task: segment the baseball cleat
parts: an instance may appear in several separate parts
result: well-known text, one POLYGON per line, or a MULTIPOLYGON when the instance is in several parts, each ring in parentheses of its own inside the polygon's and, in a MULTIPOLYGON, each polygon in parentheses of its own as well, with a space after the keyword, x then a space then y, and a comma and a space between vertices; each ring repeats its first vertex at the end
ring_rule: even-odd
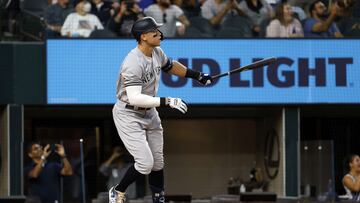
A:
POLYGON ((164 191, 163 191, 159 193, 153 193, 153 203, 165 203, 165 198, 164 191))
POLYGON ((109 203, 125 203, 126 198, 125 197, 125 193, 120 192, 115 190, 115 187, 117 186, 113 186, 109 191, 109 203))

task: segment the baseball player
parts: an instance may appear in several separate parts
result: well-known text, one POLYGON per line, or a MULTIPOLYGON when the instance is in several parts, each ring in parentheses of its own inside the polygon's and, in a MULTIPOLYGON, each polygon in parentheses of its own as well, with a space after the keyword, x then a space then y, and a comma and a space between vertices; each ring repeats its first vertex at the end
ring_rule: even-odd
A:
POLYGON ((125 200, 125 192, 127 187, 141 176, 149 175, 149 183, 154 203, 164 203, 164 176, 163 169, 164 165, 163 150, 163 130, 159 116, 155 107, 170 107, 178 110, 183 113, 187 113, 187 106, 185 102, 179 98, 166 97, 156 97, 158 89, 160 77, 160 71, 162 71, 182 77, 192 78, 204 85, 210 84, 213 80, 209 75, 186 68, 184 65, 167 57, 160 47, 160 42, 164 38, 158 28, 163 24, 158 24, 152 17, 146 17, 135 22, 131 31, 138 43, 137 47, 130 51, 123 61, 117 84, 117 101, 113 109, 113 117, 118 133, 126 148, 134 158, 135 162, 127 171, 119 184, 112 187, 109 191, 109 199, 110 203, 123 203, 125 200))

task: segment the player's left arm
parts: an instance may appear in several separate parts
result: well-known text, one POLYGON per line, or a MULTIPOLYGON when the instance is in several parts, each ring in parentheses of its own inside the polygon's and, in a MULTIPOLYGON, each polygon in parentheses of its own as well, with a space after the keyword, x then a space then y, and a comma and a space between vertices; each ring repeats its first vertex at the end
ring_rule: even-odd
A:
POLYGON ((211 84, 212 80, 212 77, 208 74, 193 70, 186 67, 184 65, 177 61, 168 59, 170 61, 167 63, 172 63, 171 67, 169 68, 168 73, 179 76, 180 77, 185 77, 194 79, 198 81, 202 84, 204 85, 208 85, 211 84))
POLYGON ((161 69, 165 72, 169 73, 170 74, 176 75, 180 77, 185 77, 194 79, 204 85, 208 85, 212 83, 212 77, 208 74, 204 73, 194 70, 188 68, 179 62, 171 59, 172 58, 167 57, 160 47, 159 47, 155 49, 158 53, 160 57, 162 66, 161 69))

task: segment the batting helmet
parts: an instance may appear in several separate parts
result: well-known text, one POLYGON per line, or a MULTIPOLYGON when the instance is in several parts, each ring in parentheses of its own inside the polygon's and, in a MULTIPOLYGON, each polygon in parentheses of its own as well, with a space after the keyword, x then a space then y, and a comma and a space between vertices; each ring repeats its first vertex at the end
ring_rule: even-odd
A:
MULTIPOLYGON (((140 38, 141 34, 157 30, 157 29, 163 25, 162 23, 157 23, 154 18, 150 17, 144 17, 144 18, 137 20, 133 25, 131 31, 132 34, 137 41, 140 41, 140 38)), ((161 40, 163 40, 163 34, 159 29, 159 31, 161 34, 161 40)))

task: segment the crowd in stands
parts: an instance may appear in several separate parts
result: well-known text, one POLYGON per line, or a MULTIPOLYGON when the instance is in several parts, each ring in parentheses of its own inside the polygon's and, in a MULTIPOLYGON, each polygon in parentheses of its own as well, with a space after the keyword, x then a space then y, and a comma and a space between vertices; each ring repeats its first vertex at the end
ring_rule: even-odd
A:
POLYGON ((130 37, 132 24, 138 19, 147 16, 152 16, 157 22, 165 24, 160 28, 165 37, 195 37, 200 38, 213 37, 226 38, 257 37, 284 38, 307 37, 311 38, 344 37, 360 37, 360 2, 355 0, 314 0, 310 1, 298 0, 171 0, 46 0, 47 4, 40 18, 43 22, 43 35, 41 39, 59 37, 71 38, 78 37, 130 37))

